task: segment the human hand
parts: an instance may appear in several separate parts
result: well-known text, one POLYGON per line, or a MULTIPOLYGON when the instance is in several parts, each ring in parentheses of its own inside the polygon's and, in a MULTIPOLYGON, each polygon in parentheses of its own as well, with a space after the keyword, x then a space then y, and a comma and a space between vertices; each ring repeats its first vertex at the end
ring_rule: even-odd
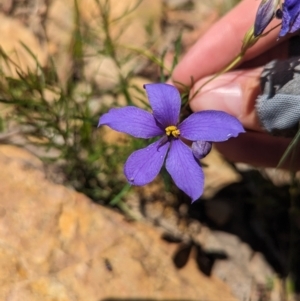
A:
MULTIPOLYGON (((241 135, 237 138, 216 144, 218 148, 230 161, 245 162, 259 166, 276 166, 291 141, 287 138, 270 136, 261 126, 255 108, 255 101, 260 92, 260 75, 264 64, 274 59, 286 59, 289 55, 289 39, 285 37, 278 40, 279 27, 262 38, 251 48, 247 51, 238 69, 219 76, 207 85, 197 94, 192 98, 190 105, 193 111, 206 110, 222 110, 238 118, 247 130, 247 133, 241 135)), ((190 97, 214 74, 218 72, 228 65, 240 52, 243 38, 248 29, 253 25, 257 9, 260 2, 252 0, 244 0, 225 16, 210 28, 196 43, 183 58, 173 72, 172 81, 180 89, 184 85, 190 86, 193 81, 190 97)), ((279 24, 280 20, 273 20, 267 30, 279 24)), ((285 167, 289 167, 288 161, 285 167)))

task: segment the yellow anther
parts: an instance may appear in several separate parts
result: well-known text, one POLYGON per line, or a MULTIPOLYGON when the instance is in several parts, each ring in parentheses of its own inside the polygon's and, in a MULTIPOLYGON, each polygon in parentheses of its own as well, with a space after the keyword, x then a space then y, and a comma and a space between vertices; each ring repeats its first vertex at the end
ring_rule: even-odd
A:
POLYGON ((180 137, 180 130, 175 126, 169 126, 165 128, 166 134, 168 136, 172 135, 173 137, 178 138, 179 135, 180 137))

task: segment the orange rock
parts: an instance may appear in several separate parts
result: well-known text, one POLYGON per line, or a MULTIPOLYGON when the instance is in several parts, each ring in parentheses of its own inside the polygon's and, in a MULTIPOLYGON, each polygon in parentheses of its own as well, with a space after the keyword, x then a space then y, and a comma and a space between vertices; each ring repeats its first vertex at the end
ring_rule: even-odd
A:
POLYGON ((146 224, 127 222, 122 215, 92 202, 85 196, 62 186, 51 183, 46 178, 36 158, 22 150, 14 147, 0 147, 0 268, 0 299, 12 301, 58 300, 63 301, 96 301, 108 298, 134 298, 198 300, 236 300, 231 294, 228 287, 218 279, 205 277, 197 268, 196 262, 192 260, 181 270, 175 269, 171 257, 172 247, 160 239, 160 233, 146 224), (36 162, 30 165, 29 161, 36 162))

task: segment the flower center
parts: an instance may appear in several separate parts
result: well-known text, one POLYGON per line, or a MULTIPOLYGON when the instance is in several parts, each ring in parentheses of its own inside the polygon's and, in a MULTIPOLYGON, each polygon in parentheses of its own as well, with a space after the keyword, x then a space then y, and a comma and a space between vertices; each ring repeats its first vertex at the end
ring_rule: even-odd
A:
POLYGON ((176 127, 178 126, 169 126, 165 128, 166 134, 167 136, 171 136, 171 135, 176 138, 178 138, 179 135, 180 137, 180 130, 176 127))

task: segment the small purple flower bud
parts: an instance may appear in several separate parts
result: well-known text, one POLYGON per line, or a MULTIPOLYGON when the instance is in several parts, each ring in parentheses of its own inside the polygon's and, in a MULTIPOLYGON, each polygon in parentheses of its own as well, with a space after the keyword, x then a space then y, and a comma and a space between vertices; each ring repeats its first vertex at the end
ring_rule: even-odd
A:
POLYGON ((201 159, 208 155, 211 150, 212 146, 212 144, 211 142, 203 141, 196 141, 192 143, 192 150, 193 154, 197 159, 201 159))
POLYGON ((275 16, 276 18, 281 20, 283 16, 283 13, 281 9, 277 9, 276 14, 275 12, 275 16))
POLYGON ((259 6, 258 9, 256 16, 254 27, 254 36, 256 37, 262 34, 265 29, 269 24, 274 17, 279 1, 277 0, 262 0, 262 1, 259 6))

